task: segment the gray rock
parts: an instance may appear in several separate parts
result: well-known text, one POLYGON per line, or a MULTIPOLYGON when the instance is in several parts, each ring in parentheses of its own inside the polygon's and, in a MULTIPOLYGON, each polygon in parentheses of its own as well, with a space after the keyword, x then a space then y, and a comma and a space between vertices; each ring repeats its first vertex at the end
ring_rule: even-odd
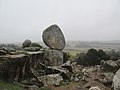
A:
POLYGON ((63 52, 62 51, 54 50, 46 50, 44 53, 44 64, 49 66, 53 66, 62 65, 63 63, 63 52))
POLYGON ((62 76, 59 74, 50 74, 52 75, 48 75, 42 76, 38 78, 40 82, 42 82, 44 85, 45 86, 51 85, 60 86, 60 84, 63 80, 62 76))
POLYGON ((42 35, 44 43, 49 47, 53 49, 60 50, 64 49, 65 45, 66 45, 64 36, 60 28, 56 25, 51 25, 51 26, 44 30, 43 35, 42 35))
POLYGON ((0 55, 6 55, 8 53, 6 51, 2 50, 0 50, 0 55))
POLYGON ((110 60, 106 61, 102 60, 100 65, 100 69, 104 72, 113 72, 114 73, 119 69, 119 65, 114 61, 110 60))
POLYGON ((74 81, 77 82, 79 81, 79 78, 75 77, 74 81))
POLYGON ((23 42, 22 46, 23 44, 23 48, 28 47, 31 45, 31 41, 27 39, 23 42))
POLYGON ((120 90, 120 68, 116 73, 113 79, 113 85, 112 85, 114 90, 120 90))

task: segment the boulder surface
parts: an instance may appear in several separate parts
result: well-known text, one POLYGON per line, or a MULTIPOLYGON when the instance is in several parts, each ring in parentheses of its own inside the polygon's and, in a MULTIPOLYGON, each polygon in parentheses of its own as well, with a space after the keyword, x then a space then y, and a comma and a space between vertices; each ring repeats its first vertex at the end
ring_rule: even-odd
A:
POLYGON ((64 49, 65 45, 66 45, 64 36, 60 28, 56 25, 52 25, 43 31, 43 35, 42 35, 44 43, 49 47, 52 49, 59 50, 60 50, 64 49))

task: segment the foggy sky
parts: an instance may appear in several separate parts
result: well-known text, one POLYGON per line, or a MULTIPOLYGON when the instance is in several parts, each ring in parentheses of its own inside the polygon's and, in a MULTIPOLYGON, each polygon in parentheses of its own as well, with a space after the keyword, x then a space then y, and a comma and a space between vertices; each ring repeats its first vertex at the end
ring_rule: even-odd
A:
POLYGON ((0 43, 3 42, 21 42, 25 40, 25 39, 29 39, 33 41, 42 41, 42 33, 44 29, 53 24, 55 24, 59 25, 63 32, 65 36, 66 40, 120 40, 120 0, 0 0, 0 43))

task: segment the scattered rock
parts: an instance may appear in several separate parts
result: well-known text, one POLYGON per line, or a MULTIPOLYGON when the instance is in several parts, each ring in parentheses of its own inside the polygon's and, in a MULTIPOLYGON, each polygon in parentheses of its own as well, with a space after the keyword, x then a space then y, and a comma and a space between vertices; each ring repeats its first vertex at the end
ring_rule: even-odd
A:
POLYGON ((56 50, 60 50, 64 49, 65 45, 66 45, 64 36, 60 28, 56 25, 51 25, 51 26, 44 30, 43 35, 42 35, 44 43, 49 47, 56 50))
POLYGON ((43 83, 45 87, 46 86, 51 85, 60 86, 60 84, 63 80, 62 76, 59 74, 52 74, 50 75, 46 75, 39 77, 39 81, 43 83))
POLYGON ((78 77, 75 77, 74 81, 77 82, 80 80, 78 77))
POLYGON ((97 86, 93 86, 95 87, 92 87, 88 90, 102 90, 97 86))

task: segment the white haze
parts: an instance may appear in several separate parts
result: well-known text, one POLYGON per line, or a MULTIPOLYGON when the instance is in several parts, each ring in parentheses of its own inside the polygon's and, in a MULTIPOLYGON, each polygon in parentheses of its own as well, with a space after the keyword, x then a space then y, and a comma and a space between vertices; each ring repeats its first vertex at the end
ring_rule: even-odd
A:
POLYGON ((42 33, 44 29, 53 24, 55 24, 59 25, 63 32, 65 36, 66 40, 92 40, 90 41, 97 40, 120 40, 120 0, 0 0, 0 43, 3 42, 21 42, 25 39, 29 39, 33 41, 41 41, 42 39, 42 33))

